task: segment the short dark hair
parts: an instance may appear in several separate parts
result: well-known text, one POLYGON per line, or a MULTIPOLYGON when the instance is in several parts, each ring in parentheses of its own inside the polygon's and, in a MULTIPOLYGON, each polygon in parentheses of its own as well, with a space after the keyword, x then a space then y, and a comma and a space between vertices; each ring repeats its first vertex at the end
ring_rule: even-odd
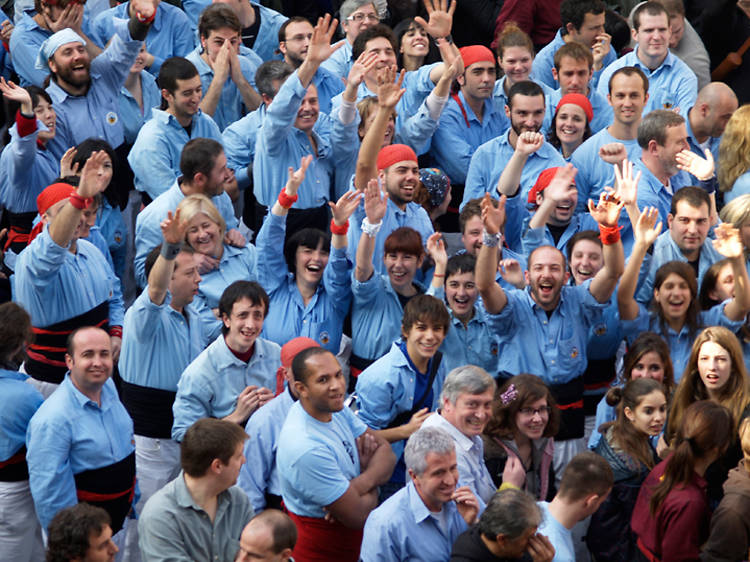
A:
POLYGON ((700 209, 702 205, 705 205, 709 212, 711 207, 709 194, 702 188, 694 186, 685 186, 676 191, 671 199, 670 210, 670 214, 675 216, 677 212, 677 204, 681 201, 685 201, 692 207, 696 209, 700 209))
POLYGON ((352 47, 352 54, 354 61, 365 51, 367 42, 378 37, 384 37, 389 41, 394 51, 394 54, 398 52, 398 41, 391 28, 384 24, 377 24, 361 32, 356 38, 352 47))
POLYGON ((305 18, 301 16, 292 16, 285 21, 280 27, 278 31, 278 42, 280 43, 286 41, 286 30, 289 25, 293 23, 307 23, 311 25, 309 21, 305 18))
POLYGON ((514 97, 518 95, 533 97, 536 96, 541 96, 544 103, 546 104, 544 92, 540 86, 536 83, 528 80, 524 81, 520 81, 511 86, 508 95, 508 107, 512 110, 513 101, 514 97))
POLYGON ((296 275, 296 255, 297 249, 301 246, 306 248, 315 249, 322 243, 322 250, 327 253, 330 253, 331 238, 329 234, 317 228, 304 228, 289 236, 284 246, 284 255, 288 270, 292 273, 296 275))
POLYGON ((412 297, 405 306, 402 321, 402 333, 407 335, 413 325, 420 321, 427 323, 441 325, 446 333, 450 326, 450 316, 444 303, 432 296, 422 294, 412 297))
POLYGON ((663 5, 670 19, 677 16, 685 16, 685 9, 683 0, 656 0, 663 5))
POLYGON ((682 125, 686 122, 682 116, 670 110, 654 110, 645 115, 638 127, 637 132, 637 140, 639 145, 643 150, 647 149, 650 141, 653 140, 660 146, 664 146, 666 142, 668 128, 682 125))
POLYGON ((182 150, 180 158, 180 171, 184 180, 188 181, 192 181, 197 174, 201 173, 206 176, 210 175, 218 157, 224 151, 222 145, 214 139, 204 138, 199 137, 192 139, 186 143, 182 150))
POLYGON ((612 86, 614 78, 619 75, 632 76, 636 75, 641 78, 644 88, 644 93, 648 94, 649 86, 649 79, 641 69, 633 66, 626 66, 618 69, 610 76, 608 84, 608 93, 612 95, 612 86))
POLYGON ((226 465, 235 453, 238 445, 244 442, 249 437, 238 424, 229 421, 212 418, 202 418, 191 425, 187 430, 180 445, 180 460, 183 471, 191 477, 200 477, 206 474, 213 460, 218 459, 226 465))
POLYGON ((100 534, 106 526, 111 526, 111 519, 107 511, 102 508, 85 503, 78 504, 62 509, 54 516, 48 527, 48 538, 46 558, 46 562, 67 562, 75 558, 83 559, 90 546, 90 537, 91 533, 100 534))
POLYGON ((291 367, 294 378, 295 381, 305 383, 310 374, 307 365, 307 360, 311 357, 327 353, 333 355, 330 351, 324 348, 315 346, 302 350, 293 358, 291 367))
MULTIPOLYGON (((269 308, 269 298, 265 290, 259 283, 252 281, 239 280, 232 283, 225 289, 220 298, 218 306, 220 319, 224 316, 230 316, 235 303, 244 298, 249 300, 254 305, 263 307, 264 311, 264 317, 267 316, 269 308)), ((222 324, 222 334, 228 333, 228 328, 222 324)))
POLYGON ((105 151, 110 158, 113 165, 115 165, 116 157, 114 150, 106 140, 98 138, 89 138, 79 143, 75 148, 75 154, 72 161, 72 164, 77 164, 79 173, 81 172, 86 162, 91 156, 93 152, 100 151, 105 151))
POLYGON ((596 494, 601 497, 606 495, 612 487, 614 482, 613 472, 608 462, 601 456, 591 451, 586 451, 578 454, 570 460, 563 472, 559 492, 559 496, 573 502, 578 501, 592 494, 596 494))
MULTIPOLYGON (((153 267, 161 252, 162 244, 152 249, 147 256, 145 262, 145 272, 146 278, 147 280, 153 267)), ((180 253, 184 253, 192 255, 195 254, 195 250, 192 247, 185 243, 182 243, 180 249, 180 253)))
POLYGON ((467 273, 475 273, 476 258, 472 254, 465 253, 455 255, 448 259, 445 274, 445 282, 452 276, 456 274, 467 273))
MULTIPOLYGON (((468 201, 460 212, 459 215, 459 229, 462 234, 465 233, 466 223, 475 216, 481 217, 481 203, 484 198, 475 198, 468 201)), ((493 203, 496 207, 498 203, 495 199, 492 199, 493 203)))
POLYGON ((232 9, 227 4, 221 3, 215 3, 207 6, 200 15, 198 26, 199 36, 202 38, 207 38, 212 30, 213 31, 225 28, 229 28, 240 34, 242 27, 239 18, 232 9))
POLYGON ((271 532, 273 543, 271 549, 274 554, 279 554, 286 549, 294 549, 297 539, 298 534, 295 524, 287 514, 277 509, 268 508, 261 512, 251 519, 251 522, 258 522, 267 527, 271 532))
MULTIPOLYGON (((199 75, 198 70, 192 62, 183 57, 170 57, 163 62, 160 68, 157 83, 158 87, 165 90, 174 95, 178 87, 177 80, 189 80, 199 75)), ((167 101, 162 96, 161 107, 162 110, 167 109, 168 105, 167 101)))
POLYGON ((538 527, 542 520, 542 514, 533 497, 524 490, 509 488, 495 493, 490 500, 480 518, 478 525, 480 533, 487 539, 494 542, 499 535, 503 535, 506 539, 513 540, 522 536, 528 529, 538 527))
POLYGON ((560 6, 560 12, 562 27, 566 28, 568 23, 572 24, 576 30, 580 30, 585 19, 585 15, 589 13, 593 15, 598 15, 604 13, 606 6, 601 0, 563 0, 560 6))
POLYGON ((590 69, 593 67, 593 56, 590 49, 583 45, 574 41, 565 44, 556 51, 553 58, 553 63, 555 68, 559 73, 561 62, 563 57, 567 57, 572 59, 575 61, 583 61, 587 62, 590 69))
POLYGON ((637 6, 632 15, 633 29, 639 31, 641 15, 645 13, 652 16, 657 16, 663 13, 667 18, 667 22, 669 19, 669 14, 663 5, 658 2, 652 1, 647 1, 637 6))
POLYGON ((270 60, 261 64, 256 71, 255 78, 256 88, 259 93, 272 98, 278 93, 278 89, 274 86, 273 82, 276 81, 283 83, 293 71, 292 67, 282 60, 270 60))
POLYGON ((24 308, 15 302, 6 302, 0 305, 0 364, 5 363, 5 368, 16 368, 15 363, 20 363, 19 359, 21 359, 24 352, 24 344, 32 342, 33 337, 32 326, 30 316, 24 308), (16 356, 20 349, 21 353, 20 356, 16 356))
POLYGON ((409 227, 404 226, 396 229, 388 235, 384 243, 384 255, 389 253, 402 252, 419 258, 425 254, 422 238, 417 231, 409 227))
POLYGON ((566 253, 569 259, 574 248, 577 243, 583 240, 587 240, 596 244, 602 249, 602 243, 599 232, 592 230, 584 230, 576 233, 569 239, 566 245, 566 253))

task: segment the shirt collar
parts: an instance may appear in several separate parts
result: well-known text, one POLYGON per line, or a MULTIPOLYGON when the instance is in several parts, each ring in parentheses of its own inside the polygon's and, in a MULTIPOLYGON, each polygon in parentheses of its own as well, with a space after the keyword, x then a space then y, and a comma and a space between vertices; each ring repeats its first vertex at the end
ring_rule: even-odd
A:
POLYGON ((70 376, 70 371, 68 371, 65 376, 63 383, 69 387, 69 392, 74 401, 83 409, 86 405, 91 405, 103 411, 109 409, 110 401, 109 389, 106 382, 102 387, 100 397, 101 406, 86 396, 74 385, 70 376))
POLYGON ((435 422, 450 435, 459 447, 464 451, 468 451, 476 444, 473 440, 465 435, 439 413, 436 413, 432 415, 436 417, 435 422))

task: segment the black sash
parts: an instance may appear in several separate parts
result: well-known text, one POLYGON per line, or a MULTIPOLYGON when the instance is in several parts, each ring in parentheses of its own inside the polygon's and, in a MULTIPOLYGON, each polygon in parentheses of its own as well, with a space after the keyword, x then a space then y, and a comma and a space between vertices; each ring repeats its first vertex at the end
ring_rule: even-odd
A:
POLYGON ((134 434, 157 439, 170 439, 173 422, 173 413, 172 406, 175 400, 176 392, 140 386, 121 380, 121 400, 128 411, 134 422, 134 434))
POLYGON ((108 330, 109 301, 105 301, 81 315, 44 327, 31 326, 34 336, 34 342, 28 346, 25 367, 27 373, 34 379, 59 385, 63 380, 67 369, 64 359, 67 345, 67 338, 75 329, 85 326, 95 326, 108 330))
POLYGON ((130 511, 135 489, 136 472, 135 457, 135 451, 123 459, 110 465, 95 469, 88 470, 74 475, 78 500, 103 508, 109 513, 112 521, 111 527, 114 535, 122 528, 125 519, 130 511))
POLYGON ((584 382, 584 387, 588 394, 584 394, 584 415, 589 416, 596 415, 596 408, 599 402, 610 386, 616 375, 615 363, 616 357, 614 357, 603 359, 589 359, 587 369, 583 374, 584 382))
POLYGON ((13 456, 4 461, 0 461, 0 481, 5 482, 14 482, 28 480, 28 468, 26 458, 26 448, 24 444, 13 456))
POLYGON ((583 405, 583 401, 584 383, 583 376, 580 376, 566 383, 558 385, 548 385, 551 393, 557 402, 561 415, 559 431, 555 437, 555 441, 561 441, 580 438, 584 436, 584 425, 585 419, 583 405))

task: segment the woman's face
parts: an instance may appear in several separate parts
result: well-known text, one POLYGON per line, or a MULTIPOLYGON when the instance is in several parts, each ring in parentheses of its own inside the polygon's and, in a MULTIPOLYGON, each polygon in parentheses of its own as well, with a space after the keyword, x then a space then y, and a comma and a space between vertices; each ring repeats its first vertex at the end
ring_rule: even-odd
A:
POLYGON ((706 341, 700 347, 697 360, 698 371, 701 379, 709 395, 720 391, 727 383, 731 375, 732 363, 729 353, 724 347, 713 341, 706 341))
POLYGON ((220 255, 222 242, 223 243, 220 226, 205 214, 201 212, 197 214, 189 221, 186 236, 188 244, 197 252, 205 255, 216 256, 220 255))
POLYGON ((549 420, 549 408, 546 398, 541 398, 532 402, 528 402, 516 413, 516 426, 519 432, 530 440, 540 439, 543 435, 549 420))
POLYGON ((643 397, 633 411, 629 407, 625 407, 623 411, 625 415, 633 425, 636 430, 650 436, 655 436, 660 434, 663 428, 666 417, 666 399, 664 393, 659 390, 655 390, 643 397))
MULTIPOLYGON (((392 144, 395 131, 395 114, 392 112, 387 124, 382 147, 388 146, 392 144)), ((360 140, 362 140, 371 126, 375 119, 377 111, 373 109, 369 114, 366 120, 362 122, 359 127, 359 134, 360 140)))
POLYGON ((419 57, 423 57, 427 55, 429 47, 428 43, 429 39, 425 30, 419 25, 412 23, 402 37, 400 49, 401 54, 408 56, 419 57))
POLYGON ((144 42, 130 69, 130 74, 135 74, 139 73, 144 70, 146 65, 145 56, 146 50, 146 46, 145 42, 144 42))
POLYGON ((322 278, 324 271, 329 259, 329 255, 323 247, 323 242, 321 239, 315 249, 300 245, 297 248, 295 256, 295 269, 297 278, 312 286, 318 284, 322 278))
POLYGON ((721 268, 717 277, 715 287, 709 292, 709 296, 713 301, 721 302, 734 297, 734 276, 731 264, 727 263, 721 268))
POLYGON ((56 126, 56 113, 51 103, 50 103, 41 96, 38 99, 37 103, 33 108, 34 116, 40 121, 50 130, 46 131, 38 131, 38 137, 42 142, 46 142, 50 140, 55 136, 56 126))
POLYGON ((577 146, 582 143, 586 125, 586 116, 583 109, 579 106, 575 104, 564 104, 559 109, 556 116, 555 126, 557 136, 561 143, 568 145, 573 145, 577 146))
POLYGON ((675 273, 670 273, 666 278, 658 289, 654 288, 654 299, 660 308, 667 321, 680 321, 685 319, 687 312, 692 300, 690 288, 687 281, 682 277, 675 273))
POLYGON ((663 383, 664 377, 664 364, 659 354, 655 351, 648 351, 641 356, 631 370, 630 377, 633 380, 640 378, 650 378, 663 383))
POLYGON ((533 59, 533 55, 527 48, 518 46, 504 48, 502 58, 498 60, 503 71, 507 77, 509 82, 509 86, 521 81, 528 80, 532 65, 533 59))

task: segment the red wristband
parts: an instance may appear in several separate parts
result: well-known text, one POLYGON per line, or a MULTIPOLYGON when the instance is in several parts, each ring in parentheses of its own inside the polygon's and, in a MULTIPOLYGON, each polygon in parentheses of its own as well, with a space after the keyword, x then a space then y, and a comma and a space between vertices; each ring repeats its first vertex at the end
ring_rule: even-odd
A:
POLYGON ((112 337, 118 337, 122 339, 123 332, 121 326, 111 326, 109 329, 109 335, 112 337))
POLYGON ((143 16, 140 12, 136 11, 136 17, 138 21, 142 24, 150 24, 154 21, 156 14, 156 10, 154 10, 154 12, 151 16, 147 17, 143 16))
POLYGON ((600 234, 600 238, 603 245, 612 245, 618 243, 620 240, 620 226, 610 227, 606 227, 599 225, 600 234))
POLYGON ((290 196, 286 194, 285 188, 283 188, 280 193, 278 197, 278 202, 283 208, 288 209, 298 200, 298 195, 290 196))
POLYGON ((334 219, 332 219, 330 225, 330 229, 332 234, 337 235, 346 235, 348 231, 349 225, 349 220, 344 225, 340 226, 336 225, 334 219))
POLYGON ((73 207, 79 210, 83 210, 90 206, 93 201, 93 198, 84 198, 75 192, 70 195, 69 200, 73 207))

